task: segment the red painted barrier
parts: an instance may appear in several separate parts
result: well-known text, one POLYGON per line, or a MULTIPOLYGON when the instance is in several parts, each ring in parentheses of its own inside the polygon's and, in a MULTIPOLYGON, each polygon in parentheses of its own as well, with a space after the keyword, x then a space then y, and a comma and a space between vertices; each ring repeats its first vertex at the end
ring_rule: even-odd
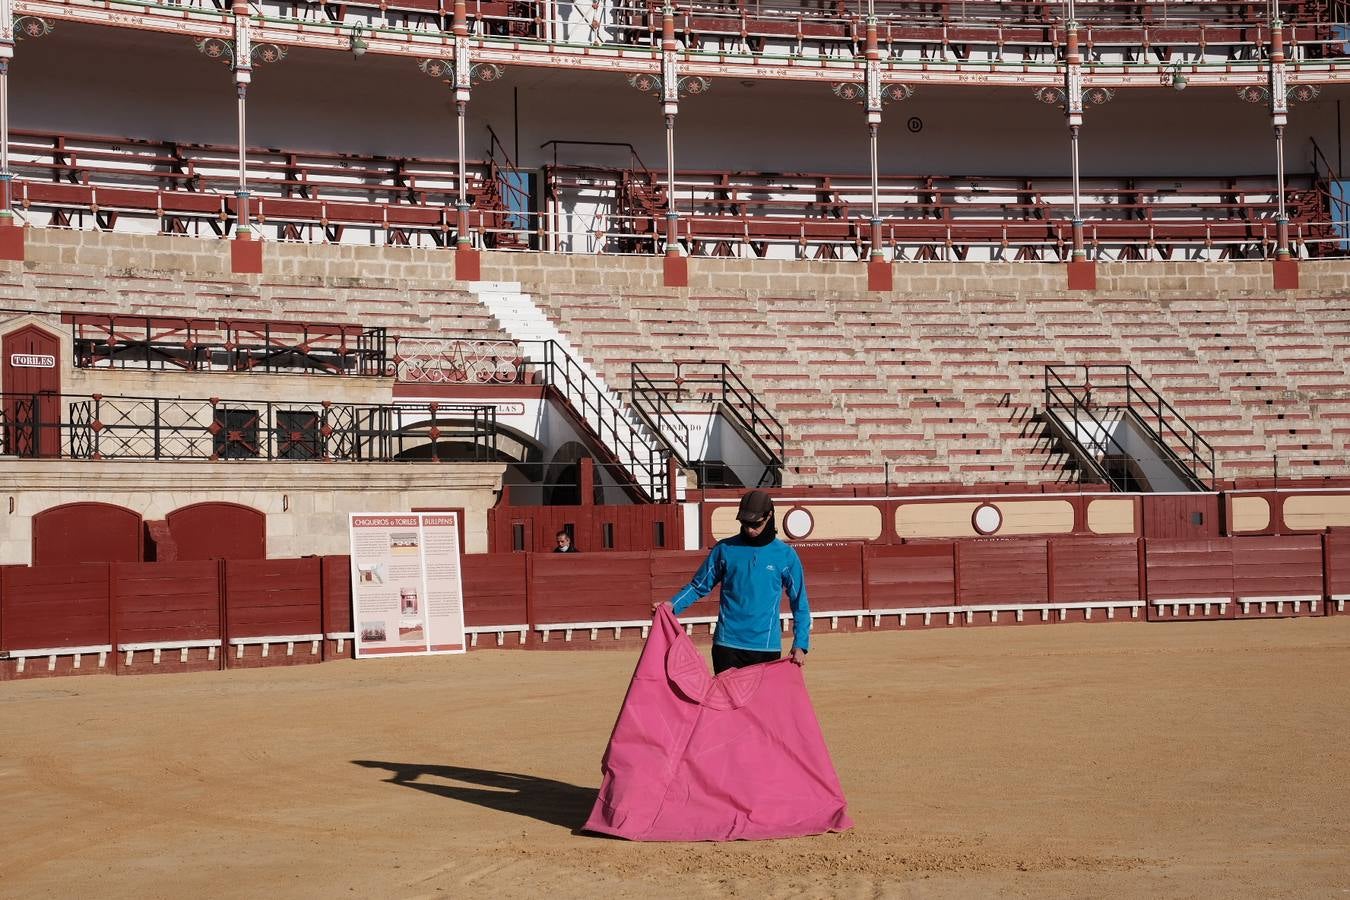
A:
POLYGON ((112 564, 110 571, 110 586, 114 650, 118 652, 117 673, 122 674, 183 671, 216 670, 224 665, 221 645, 220 563, 213 561, 187 562, 112 564), (201 647, 202 642, 215 642, 201 647))
POLYGON ((957 605, 1024 604, 1043 604, 1048 602, 1047 540, 1041 538, 1028 539, 967 540, 956 545, 957 605))
MULTIPOLYGON (((863 545, 828 546, 804 544, 794 547, 802 563, 810 606, 813 611, 859 610, 865 607, 863 545)), ((789 609, 786 597, 781 605, 784 612, 789 609)))
MULTIPOLYGON (((886 545, 799 545, 817 628, 862 629, 1134 618, 1140 600, 1147 601, 1149 621, 1343 613, 1350 598, 1350 530, 1324 534, 1184 540, 1088 537, 990 539, 886 545)), ((75 673, 160 671, 318 662, 325 652, 348 656, 349 638, 339 654, 331 637, 349 634, 353 628, 348 556, 282 560, 89 564, 70 566, 0 566, 0 652, 0 678, 75 673), (224 643, 213 658, 208 644, 224 643)), ((486 629, 490 637, 475 646, 519 646, 518 629, 528 626, 528 646, 569 647, 626 646, 638 642, 653 600, 666 600, 690 579, 706 553, 675 551, 592 554, 482 554, 463 557, 466 627, 486 629), (501 644, 492 626, 502 626, 501 644)), ((685 619, 711 617, 717 613, 715 594, 686 611, 685 619)), ((699 623, 693 632, 706 640, 707 626, 699 623)))
MULTIPOLYGON (((1048 543, 1048 576, 1047 593, 1049 602, 1056 604, 1130 602, 1143 601, 1142 578, 1142 540, 1134 537, 1118 538, 1071 537, 1051 539, 1048 543)), ((1076 622, 1094 620, 1097 611, 1089 609, 1065 609, 1059 615, 1059 621, 1076 622)), ((1144 614, 1136 608, 1126 612, 1122 609, 1108 609, 1107 616, 1112 619, 1144 620, 1144 614)))
POLYGON ((955 605, 955 573, 954 544, 935 544, 869 545, 864 553, 864 574, 866 607, 870 609, 890 609, 955 605))
POLYGON ((0 570, 0 647, 11 657, 3 663, 6 677, 36 677, 59 674, 93 674, 110 671, 111 629, 109 586, 109 565, 101 563, 32 568, 15 566, 0 570), (87 655, 48 654, 26 658, 23 651, 59 649, 64 648, 102 648, 104 665, 100 666, 87 655))
MULTIPOLYGON (((503 626, 525 626, 530 620, 527 605, 527 570, 528 558, 526 554, 475 554, 462 556, 462 578, 465 627, 496 625, 503 626)), ((513 637, 503 636, 502 647, 521 647, 518 634, 513 637)), ((494 634, 491 640, 476 646, 497 646, 494 634)))
POLYGON ((321 661, 319 648, 322 643, 322 629, 320 557, 292 560, 230 560, 225 562, 226 667, 242 667, 301 664, 321 661))
MULTIPOLYGON (((797 545, 795 548, 802 562, 810 608, 814 614, 836 611, 861 611, 866 605, 864 545, 860 543, 844 545, 797 545)), ((812 627, 816 631, 841 631, 846 632, 870 628, 871 622, 865 619, 859 620, 856 616, 822 617, 816 615, 812 627)), ((782 612, 790 612, 790 605, 785 597, 781 604, 782 612)))
POLYGON ((1333 529, 1324 536, 1324 565, 1325 569, 1324 594, 1327 599, 1326 612, 1331 615, 1350 614, 1350 529, 1333 529))
POLYGON ((1254 618, 1318 615, 1323 614, 1323 548, 1321 535, 1275 537, 1233 537, 1234 587, 1237 603, 1235 614, 1236 618, 1254 618))
MULTIPOLYGON (((893 545, 868 545, 863 552, 864 570, 863 575, 865 604, 868 611, 923 609, 954 606, 956 594, 955 554, 953 543, 918 543, 893 545)), ((898 616, 880 616, 875 613, 869 625, 874 629, 940 627, 960 624, 961 620, 953 616, 925 614, 911 617, 902 613, 898 616)))
POLYGON ((1235 593, 1232 538, 1218 538, 1210 540, 1146 540, 1145 549, 1147 583, 1148 617, 1150 621, 1161 621, 1233 618, 1235 593))
MULTIPOLYGON (((650 601, 668 601, 682 588, 690 582, 698 568, 707 557, 708 552, 703 550, 689 551, 675 551, 651 554, 650 601)), ((709 596, 687 608, 683 615, 695 617, 716 616, 720 599, 720 587, 715 587, 709 596)))
POLYGON ((534 624, 576 622, 649 620, 651 616, 651 567, 648 552, 562 554, 542 553, 532 555, 529 586, 534 624))
POLYGON ((322 646, 324 659, 349 658, 354 657, 354 629, 352 619, 351 563, 348 555, 322 556, 320 562, 322 599, 321 603, 322 625, 325 640, 322 646))

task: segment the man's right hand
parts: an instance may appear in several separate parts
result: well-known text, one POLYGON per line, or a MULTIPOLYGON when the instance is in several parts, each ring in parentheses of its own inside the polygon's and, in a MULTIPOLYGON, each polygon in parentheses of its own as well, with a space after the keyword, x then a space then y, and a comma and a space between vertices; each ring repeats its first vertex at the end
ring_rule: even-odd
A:
POLYGON ((665 600, 657 600, 652 602, 652 611, 654 615, 657 610, 663 606, 669 606, 671 601, 665 600))

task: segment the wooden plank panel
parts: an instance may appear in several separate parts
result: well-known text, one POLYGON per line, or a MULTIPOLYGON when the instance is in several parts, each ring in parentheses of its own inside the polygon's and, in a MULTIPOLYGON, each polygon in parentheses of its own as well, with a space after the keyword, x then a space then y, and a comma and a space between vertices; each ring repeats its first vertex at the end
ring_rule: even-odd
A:
POLYGON ((1132 538, 1067 538, 1051 540, 1049 556, 1049 602, 1061 603, 1142 599, 1139 572, 1138 539, 1132 538))
POLYGON ((226 604, 227 632, 229 638, 321 633, 321 590, 319 557, 290 560, 226 560, 226 604))
POLYGON ((1220 496, 1216 494, 1186 494, 1182 495, 1143 495, 1141 499, 1143 514, 1143 536, 1152 539, 1193 539, 1216 538, 1220 536, 1220 496))
POLYGON ((109 566, 105 562, 72 565, 5 568, 1 574, 0 600, 4 605, 0 648, 10 650, 103 645, 110 642, 109 566))
POLYGON ((1330 600, 1327 607, 1328 614, 1346 613, 1350 615, 1350 529, 1333 529, 1324 537, 1324 564, 1326 572, 1325 589, 1327 598, 1346 598, 1340 601, 1330 600))
POLYGON ((130 564, 113 564, 110 577, 115 644, 221 638, 218 564, 214 561, 189 561, 130 564))
POLYGON ((321 557, 321 571, 325 633, 347 633, 353 630, 352 615, 351 563, 349 555, 334 555, 321 557))
MULTIPOLYGON (((861 544, 843 546, 798 545, 794 548, 801 559, 810 608, 814 611, 853 610, 864 608, 863 577, 863 548, 861 544)), ((785 596, 781 605, 785 612, 790 608, 785 596)))
POLYGON ((1275 537, 1238 537, 1233 539, 1235 590, 1238 596, 1321 596, 1323 589, 1322 539, 1320 535, 1275 537))
POLYGON ((1147 539, 1145 545, 1148 600, 1223 597, 1234 597, 1232 539, 1217 538, 1210 540, 1163 540, 1147 539))
POLYGON ((957 581, 957 603, 963 605, 1048 602, 1047 540, 1043 539, 1020 539, 1016 540, 985 540, 963 541, 956 547, 957 581))
POLYGON ((867 607, 875 609, 906 608, 951 605, 955 604, 955 566, 954 545, 950 543, 887 545, 874 545, 867 548, 864 567, 867 607))
MULTIPOLYGON (((709 554, 707 550, 652 552, 651 557, 651 600, 668 600, 693 578, 696 571, 709 554)), ((717 616, 720 599, 720 587, 715 587, 710 595, 694 604, 681 614, 688 616, 717 616)))
POLYGON ((650 618, 651 575, 649 552, 583 553, 576 554, 533 553, 530 589, 535 624, 584 621, 636 620, 650 618))
POLYGON ((465 624, 469 626, 504 625, 527 625, 527 555, 522 553, 496 554, 470 554, 462 557, 462 570, 465 624))

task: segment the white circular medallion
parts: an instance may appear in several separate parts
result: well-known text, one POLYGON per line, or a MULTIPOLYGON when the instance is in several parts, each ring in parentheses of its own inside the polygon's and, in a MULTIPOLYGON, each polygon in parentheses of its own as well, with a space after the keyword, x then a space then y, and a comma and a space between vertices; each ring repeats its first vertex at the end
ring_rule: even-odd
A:
POLYGON ((1002 525, 1002 516, 997 507, 989 504, 983 504, 976 508, 972 516, 972 525, 977 532, 982 535, 994 534, 1002 525))
POLYGON ((812 516, 807 510, 800 508, 793 508, 784 518, 784 530, 788 537, 795 540, 799 540, 808 536, 814 528, 814 522, 812 516))

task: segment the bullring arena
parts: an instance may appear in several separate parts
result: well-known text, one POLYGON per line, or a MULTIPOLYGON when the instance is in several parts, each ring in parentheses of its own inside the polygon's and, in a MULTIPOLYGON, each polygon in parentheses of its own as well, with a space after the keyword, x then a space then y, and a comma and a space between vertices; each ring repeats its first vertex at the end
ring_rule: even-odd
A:
POLYGON ((522 654, 508 651, 154 678, 54 679, 4 685, 6 853, 0 865, 6 896, 439 896, 466 891, 489 896, 1042 897, 1339 897, 1350 889, 1350 798, 1343 786, 1349 713, 1339 688, 1350 672, 1350 619, 1335 618, 1176 625, 1118 624, 819 636, 806 671, 809 687, 856 823, 852 832, 774 842, 723 844, 638 844, 576 833, 599 787, 598 761, 635 659, 633 651, 522 654))
MULTIPOLYGON (((534 0, 0 0, 0 896, 417 897, 468 891, 495 896, 1350 897, 1350 704, 1350 236, 1344 156, 1350 8, 1338 1, 1026 2, 534 0), (627 842, 581 832, 601 781, 600 762, 654 608, 681 587, 715 543, 738 532, 737 501, 752 487, 773 495, 778 533, 804 562, 814 638, 804 675, 856 827, 811 838, 717 844, 627 842)), ((716 632, 717 592, 682 613, 684 630, 705 650, 716 632)))

